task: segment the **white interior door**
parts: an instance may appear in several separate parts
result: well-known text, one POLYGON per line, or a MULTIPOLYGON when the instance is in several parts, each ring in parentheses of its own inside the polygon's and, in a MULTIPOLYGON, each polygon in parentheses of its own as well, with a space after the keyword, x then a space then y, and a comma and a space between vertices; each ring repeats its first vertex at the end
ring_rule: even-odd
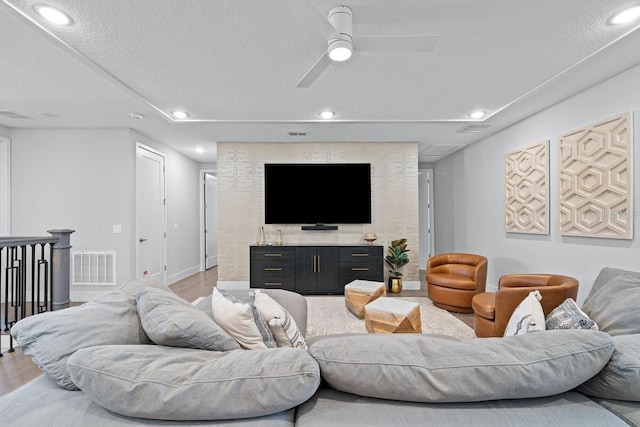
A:
POLYGON ((166 203, 165 192, 165 160, 164 156, 138 144, 136 160, 136 242, 137 248, 136 277, 149 276, 158 278, 166 284, 166 273, 165 250, 166 233, 165 208, 166 203))
POLYGON ((204 201, 205 210, 204 214, 205 220, 205 268, 208 269, 218 265, 218 229, 217 206, 217 179, 212 173, 205 173, 204 187, 205 203, 204 201))
POLYGON ((427 259, 434 255, 433 240, 433 212, 432 197, 433 185, 431 177, 432 175, 432 170, 419 170, 419 222, 420 254, 420 269, 426 269, 427 259))

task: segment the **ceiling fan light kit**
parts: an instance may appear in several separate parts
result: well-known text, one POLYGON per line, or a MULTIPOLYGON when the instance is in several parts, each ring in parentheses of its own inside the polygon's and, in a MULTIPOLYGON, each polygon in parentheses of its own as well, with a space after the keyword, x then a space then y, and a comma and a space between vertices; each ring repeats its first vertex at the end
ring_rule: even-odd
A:
POLYGON ((297 88, 308 88, 332 63, 348 60, 354 52, 354 46, 357 51, 382 52, 398 51, 407 52, 430 52, 434 50, 439 39, 438 35, 402 35, 380 36, 373 35, 353 37, 353 12, 349 7, 341 5, 331 8, 326 16, 322 16, 311 2, 304 0, 289 0, 290 5, 301 14, 307 22, 326 38, 328 45, 327 49, 297 84, 297 88))
POLYGON ((335 6, 328 12, 328 22, 334 27, 338 33, 336 38, 329 40, 328 45, 328 56, 334 61, 340 62, 347 60, 351 57, 353 50, 352 38, 353 26, 353 18, 351 9, 346 6, 335 6))

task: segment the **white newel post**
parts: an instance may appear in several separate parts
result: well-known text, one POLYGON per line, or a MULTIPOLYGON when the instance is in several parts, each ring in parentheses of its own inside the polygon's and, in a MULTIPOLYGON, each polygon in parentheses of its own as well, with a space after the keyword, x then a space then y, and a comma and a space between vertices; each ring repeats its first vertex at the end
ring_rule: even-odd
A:
POLYGON ((70 235, 76 230, 64 229, 46 231, 58 239, 52 246, 51 252, 52 274, 51 282, 52 298, 52 310, 57 310, 69 307, 70 299, 70 250, 72 246, 70 244, 70 235))

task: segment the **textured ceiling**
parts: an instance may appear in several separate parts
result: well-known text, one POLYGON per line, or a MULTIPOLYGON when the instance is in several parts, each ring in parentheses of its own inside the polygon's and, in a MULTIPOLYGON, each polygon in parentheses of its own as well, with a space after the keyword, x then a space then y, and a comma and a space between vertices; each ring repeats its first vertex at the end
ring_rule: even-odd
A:
MULTIPOLYGON (((9 110, 31 119, 13 119, 0 115, 0 125, 8 127, 130 127, 201 161, 215 161, 215 141, 418 141, 422 161, 433 161, 640 62, 640 34, 633 25, 610 26, 606 19, 637 1, 579 0, 460 0, 414 1, 354 0, 346 3, 353 11, 353 36, 408 35, 438 35, 440 40, 432 52, 379 52, 357 51, 347 63, 332 63, 308 89, 296 88, 297 83, 327 48, 320 29, 290 5, 296 1, 230 0, 124 0, 92 1, 54 0, 46 2, 68 13, 76 21, 73 27, 54 27, 34 14, 33 5, 42 0, 2 0, 0 7, 0 110, 9 110), (480 122, 487 128, 475 133, 457 133, 462 127, 479 123, 466 117, 474 109, 488 110, 490 117, 480 122), (186 122, 173 122, 167 115, 173 109, 183 109, 192 114, 186 122), (337 112, 331 123, 320 120, 317 114, 325 108, 337 112), (135 121, 130 118, 132 112, 144 113, 146 120, 135 121), (192 152, 196 145, 206 148, 203 155, 192 152), (288 136, 289 131, 304 132, 307 136, 288 136), (57 114, 55 118, 42 116, 41 111, 57 114)), ((335 1, 313 0, 320 16, 336 5, 335 1)))

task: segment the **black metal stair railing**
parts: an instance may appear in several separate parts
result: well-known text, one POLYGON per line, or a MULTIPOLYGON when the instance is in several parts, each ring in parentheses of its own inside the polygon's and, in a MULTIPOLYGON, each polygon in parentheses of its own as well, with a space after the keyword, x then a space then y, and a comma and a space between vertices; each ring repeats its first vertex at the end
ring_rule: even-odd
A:
POLYGON ((74 231, 70 230, 52 230, 49 237, 0 237, 0 327, 3 338, 9 342, 8 352, 14 352, 14 341, 9 333, 12 326, 20 320, 28 316, 68 306, 69 284, 69 235, 74 231), (58 289, 62 289, 62 300, 58 299, 62 303, 54 304, 54 293, 58 289), (57 269, 64 270, 59 273, 57 269))

